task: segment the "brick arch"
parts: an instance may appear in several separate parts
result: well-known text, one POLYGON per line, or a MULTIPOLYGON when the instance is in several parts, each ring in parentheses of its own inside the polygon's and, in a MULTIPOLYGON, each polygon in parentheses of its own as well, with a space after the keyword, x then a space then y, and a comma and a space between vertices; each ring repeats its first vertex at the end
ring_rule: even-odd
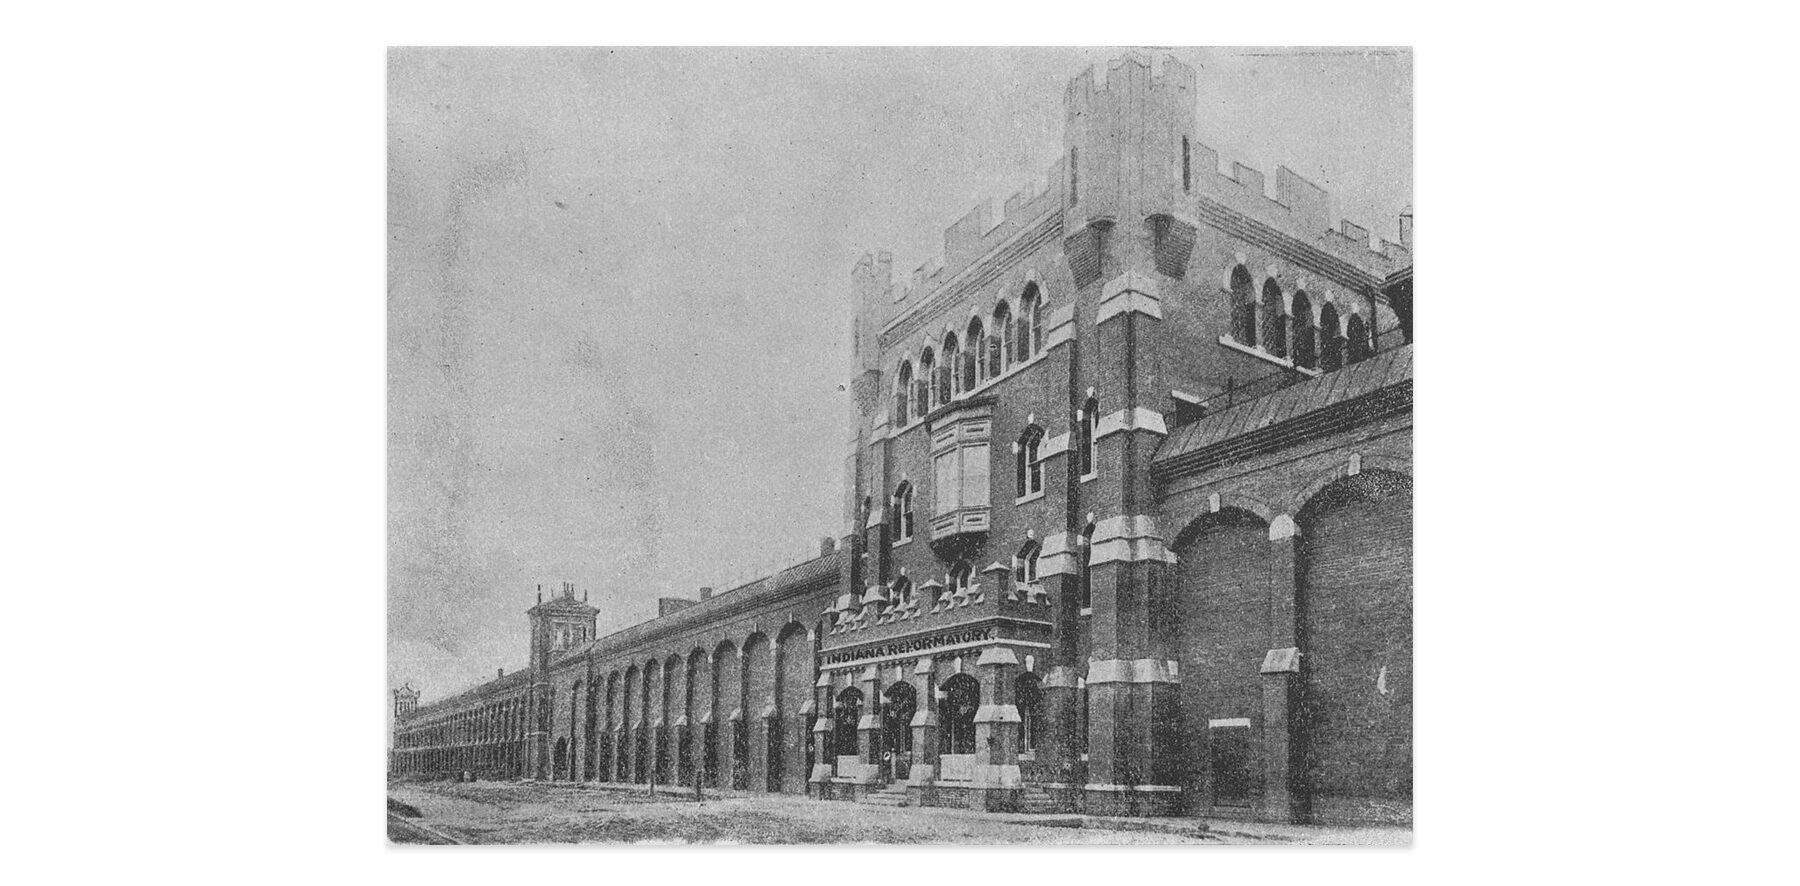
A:
POLYGON ((778 634, 775 643, 776 706, 778 713, 777 733, 780 745, 771 756, 779 761, 778 771, 772 779, 781 791, 789 793, 804 793, 810 768, 806 755, 812 719, 802 713, 807 707, 813 691, 815 659, 812 640, 804 623, 795 620, 786 624, 778 634))
POLYGON ((1236 502, 1227 502, 1222 494, 1220 508, 1216 511, 1208 511, 1193 518, 1174 536, 1168 547, 1179 555, 1181 551, 1189 547, 1203 534, 1215 527, 1223 525, 1234 525, 1240 522, 1251 522, 1266 530, 1271 520, 1268 509, 1259 503, 1256 509, 1245 507, 1236 502))
POLYGON ((1269 647, 1274 551, 1268 540, 1268 508, 1257 501, 1255 510, 1240 506, 1249 502, 1220 495, 1220 507, 1195 518, 1177 534, 1172 547, 1178 558, 1174 567, 1175 591, 1170 600, 1182 681, 1178 688, 1180 732, 1188 741, 1179 763, 1179 779, 1196 812, 1245 815, 1261 790, 1259 766, 1247 751, 1249 730, 1237 727, 1220 731, 1210 727, 1215 720, 1246 720, 1255 726, 1262 719, 1261 663, 1269 647))
POLYGON ((1305 656, 1295 726, 1299 809, 1316 821, 1410 820, 1412 720, 1412 475, 1364 465, 1364 470, 1333 479, 1308 497, 1295 516, 1301 530, 1296 549, 1296 598, 1300 646, 1305 656))
POLYGON ((765 714, 773 705, 776 685, 774 648, 767 634, 758 629, 745 638, 742 648, 741 660, 743 695, 742 711, 746 725, 739 734, 747 740, 747 748, 743 756, 744 765, 740 767, 747 790, 764 791, 769 789, 770 762, 769 758, 770 740, 765 714))
POLYGON ((1328 488, 1338 481, 1354 476, 1350 472, 1350 459, 1353 454, 1359 458, 1361 472, 1379 471, 1406 476, 1409 485, 1411 481, 1411 460, 1404 457, 1379 453, 1366 454, 1356 453, 1346 453, 1340 461, 1311 475, 1305 483, 1293 490, 1284 503, 1283 512, 1293 515, 1304 530, 1304 523, 1299 518, 1302 511, 1328 488))

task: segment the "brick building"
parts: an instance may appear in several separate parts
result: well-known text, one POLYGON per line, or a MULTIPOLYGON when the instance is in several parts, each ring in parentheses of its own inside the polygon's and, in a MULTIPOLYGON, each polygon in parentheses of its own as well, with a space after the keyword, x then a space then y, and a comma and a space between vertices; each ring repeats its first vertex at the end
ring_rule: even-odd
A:
POLYGON ((1411 215, 1401 218, 1399 244, 1333 217, 1327 193, 1282 167, 1269 194, 1262 172, 1234 163, 1226 175, 1197 128, 1194 71, 1131 54, 1110 64, 1104 85, 1086 71, 1066 89, 1064 145, 1044 184, 1008 198, 998 218, 983 204, 946 229, 942 256, 897 282, 887 253, 865 256, 853 269, 855 430, 847 460, 846 533, 812 560, 750 585, 693 601, 665 601, 659 619, 593 639, 594 612, 568 588, 530 610, 531 667, 423 708, 410 688, 396 694, 395 773, 691 783, 846 800, 1143 814, 1184 812, 1282 821, 1411 821, 1411 215))

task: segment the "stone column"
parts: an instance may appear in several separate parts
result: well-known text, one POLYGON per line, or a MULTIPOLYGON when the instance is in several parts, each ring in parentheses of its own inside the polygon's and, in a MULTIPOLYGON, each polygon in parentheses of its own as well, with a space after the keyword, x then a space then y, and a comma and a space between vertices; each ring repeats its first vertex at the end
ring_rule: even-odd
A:
POLYGON ((1045 734, 1037 752, 1038 770, 1044 779, 1054 783, 1080 785, 1077 773, 1080 762, 1076 729, 1079 722, 1078 679, 1085 675, 1085 667, 1077 661, 1080 622, 1079 579, 1080 557, 1085 555, 1074 532, 1049 533, 1042 541, 1039 562, 1039 575, 1052 607, 1052 648, 1046 651, 1039 666, 1044 675, 1042 686, 1044 709, 1045 734))
POLYGON ((1296 770, 1294 755, 1296 747, 1292 714, 1297 698, 1301 654, 1297 646, 1297 576, 1299 532, 1292 518, 1284 513, 1271 522, 1269 533, 1271 545, 1269 563, 1270 648, 1261 667, 1263 711, 1262 745, 1263 791, 1259 817, 1267 821, 1292 822, 1298 819, 1293 786, 1296 770))
POLYGON ((939 755, 939 714, 935 663, 929 656, 917 660, 913 670, 913 683, 917 696, 917 707, 910 724, 913 736, 914 762, 909 773, 909 781, 916 783, 928 782, 936 778, 939 755))
MULTIPOLYGON (((1022 786, 1018 758, 1020 717, 1014 698, 1014 682, 1021 665, 1012 650, 1004 646, 991 646, 984 650, 976 663, 984 691, 985 701, 978 709, 974 719, 977 751, 983 761, 976 771, 975 787, 1015 791, 1022 786)), ((1000 807, 1012 806, 1012 802, 1002 801, 1000 807)))
POLYGON ((808 793, 823 798, 827 797, 825 786, 835 773, 835 750, 832 746, 831 737, 835 722, 832 700, 831 672, 821 670, 814 684, 815 711, 818 715, 812 727, 809 739, 814 750, 814 764, 808 778, 808 793))
POLYGON ((881 711, 882 703, 879 667, 869 664, 861 671, 858 680, 864 701, 861 717, 858 724, 858 754, 862 771, 855 774, 860 783, 871 784, 877 780, 881 759, 881 711))
POLYGON ((1167 559, 1155 522, 1150 516, 1124 516, 1099 520, 1093 540, 1091 573, 1093 581, 1092 656, 1088 668, 1089 728, 1088 811, 1100 814, 1170 814, 1179 806, 1179 665, 1163 647, 1159 634, 1168 626, 1159 624, 1160 591, 1167 559))

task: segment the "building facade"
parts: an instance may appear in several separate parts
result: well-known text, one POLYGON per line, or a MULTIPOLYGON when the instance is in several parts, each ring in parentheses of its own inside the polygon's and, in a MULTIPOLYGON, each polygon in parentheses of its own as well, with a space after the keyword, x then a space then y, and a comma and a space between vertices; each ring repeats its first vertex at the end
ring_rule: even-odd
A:
POLYGON ((1285 821, 1411 822, 1411 216, 1400 219, 1400 244, 1333 217, 1327 193, 1283 167, 1269 193, 1262 172, 1234 163, 1227 174, 1197 128, 1194 71, 1131 54, 1067 86, 1063 148, 1045 183, 1008 198, 998 218, 983 204, 945 230, 943 255, 898 281, 886 252, 865 256, 852 271, 855 434, 846 462, 846 532, 815 560, 595 640, 592 611, 568 589, 531 609, 532 667, 427 707, 396 693, 395 773, 637 781, 804 793, 821 799, 1128 814, 1188 813, 1285 821))

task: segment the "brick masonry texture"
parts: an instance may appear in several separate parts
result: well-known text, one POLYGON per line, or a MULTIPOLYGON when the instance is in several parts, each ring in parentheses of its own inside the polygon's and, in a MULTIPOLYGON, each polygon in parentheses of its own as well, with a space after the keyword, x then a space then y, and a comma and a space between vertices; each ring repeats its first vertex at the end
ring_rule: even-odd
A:
POLYGON ((1411 243, 1372 242, 1360 226, 1327 217, 1325 193, 1282 168, 1268 197, 1261 172, 1237 164, 1223 174, 1196 118, 1196 72, 1131 54, 1070 83, 1063 152, 1043 183, 1008 199, 1000 218, 980 206, 945 231, 945 254, 898 280, 886 252, 865 256, 851 272, 857 326, 851 379, 858 412, 846 468, 845 529, 813 561, 694 602, 664 601, 659 618, 598 639, 556 646, 557 625, 591 636, 593 612, 566 595, 531 610, 532 660, 526 669, 423 707, 397 693, 395 774, 646 782, 847 799, 1132 814, 1187 813, 1322 822, 1411 822, 1411 568, 1412 344, 1390 297, 1401 279, 1411 315, 1411 243), (907 421, 898 421, 895 379, 952 336, 967 351, 972 318, 988 333, 998 312, 1020 317, 1028 292, 1042 299, 1031 341, 926 410, 909 388, 907 421), (1042 430, 1042 492, 1018 495, 1016 443, 1031 426, 1042 430), (1321 328, 1335 312, 1340 344, 1356 323, 1372 333, 1333 365, 1321 328), (939 522, 940 481, 975 497, 939 522), (903 541, 895 495, 904 482, 912 489, 912 537, 903 541), (1255 304, 1234 303, 1233 277, 1252 279, 1255 304), (1233 320, 1248 310, 1261 342, 1241 340, 1233 320), (961 589, 953 573, 962 562, 972 574, 961 589), (1041 549, 1035 582, 1025 558, 1041 549))

